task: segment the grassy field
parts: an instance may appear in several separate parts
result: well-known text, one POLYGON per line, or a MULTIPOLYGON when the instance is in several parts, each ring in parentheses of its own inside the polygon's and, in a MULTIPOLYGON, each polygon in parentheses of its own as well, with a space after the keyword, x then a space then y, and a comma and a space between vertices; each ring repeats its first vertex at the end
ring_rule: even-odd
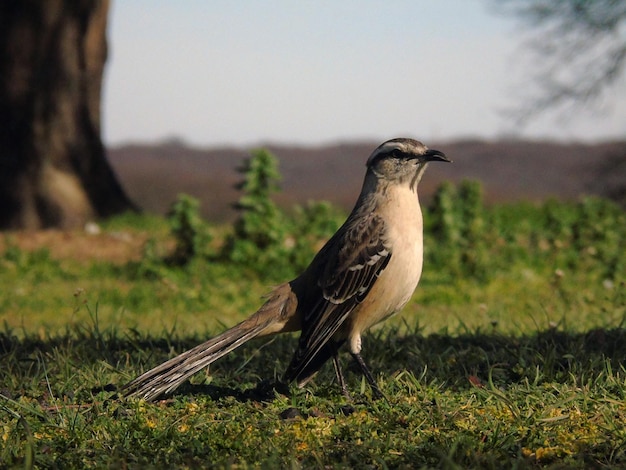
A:
POLYGON ((50 232, 37 234, 6 233, 0 240, 0 398, 0 467, 87 468, 301 467, 414 468, 626 468, 626 219, 622 210, 604 201, 589 200, 573 203, 521 204, 484 208, 469 187, 444 189, 427 215, 426 260, 422 282, 405 311, 366 336, 363 352, 388 400, 374 398, 355 368, 346 367, 353 402, 342 397, 330 365, 305 389, 274 390, 273 385, 287 365, 298 338, 289 336, 247 344, 186 384, 173 395, 155 403, 119 398, 118 387, 147 369, 243 319, 259 306, 270 287, 298 271, 306 261, 290 257, 289 237, 308 233, 307 246, 311 254, 336 225, 326 223, 323 230, 312 230, 327 212, 316 206, 292 216, 307 227, 291 224, 261 255, 250 252, 250 261, 221 249, 229 243, 237 249, 231 228, 208 227, 195 220, 194 235, 206 230, 199 251, 182 263, 173 261, 185 235, 176 221, 144 216, 125 216, 104 223, 100 234, 50 232), (271 257, 272 252, 291 261, 283 265, 271 257))

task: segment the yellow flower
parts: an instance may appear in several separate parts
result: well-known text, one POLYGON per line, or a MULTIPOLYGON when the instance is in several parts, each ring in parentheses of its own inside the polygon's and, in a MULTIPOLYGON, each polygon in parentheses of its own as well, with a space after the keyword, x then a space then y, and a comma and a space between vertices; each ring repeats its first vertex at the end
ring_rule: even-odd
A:
POLYGON ((549 459, 555 456, 554 448, 550 447, 541 447, 536 450, 535 454, 537 460, 542 460, 549 459))
POLYGON ((190 402, 192 403, 187 403, 185 406, 185 411, 192 414, 197 412, 199 409, 199 405, 196 403, 190 402))

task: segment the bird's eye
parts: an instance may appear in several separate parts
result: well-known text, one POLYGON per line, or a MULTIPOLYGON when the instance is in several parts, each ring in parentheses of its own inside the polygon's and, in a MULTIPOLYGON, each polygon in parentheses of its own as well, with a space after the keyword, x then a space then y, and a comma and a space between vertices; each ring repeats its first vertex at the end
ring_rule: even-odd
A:
POLYGON ((394 149, 392 152, 392 156, 395 158, 402 158, 403 156, 403 152, 399 149, 394 149))

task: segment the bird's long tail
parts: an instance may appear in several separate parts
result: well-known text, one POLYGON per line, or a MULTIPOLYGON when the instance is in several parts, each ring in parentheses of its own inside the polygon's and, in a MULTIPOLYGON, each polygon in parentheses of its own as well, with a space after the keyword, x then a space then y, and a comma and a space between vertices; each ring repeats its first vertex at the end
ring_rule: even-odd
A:
POLYGON ((194 374, 253 338, 283 331, 292 331, 299 328, 299 319, 295 318, 296 306, 295 297, 291 291, 288 284, 283 284, 274 290, 265 304, 254 314, 249 318, 219 335, 183 353, 148 371, 127 384, 123 390, 125 396, 134 396, 141 397, 147 400, 152 400, 165 393, 170 393, 194 374))

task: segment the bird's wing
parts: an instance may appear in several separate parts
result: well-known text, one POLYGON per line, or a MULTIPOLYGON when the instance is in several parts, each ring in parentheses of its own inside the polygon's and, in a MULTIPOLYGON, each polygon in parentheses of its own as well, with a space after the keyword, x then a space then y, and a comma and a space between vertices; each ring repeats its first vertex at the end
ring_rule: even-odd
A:
POLYGON ((391 255, 391 248, 387 241, 385 222, 379 215, 370 214, 366 217, 358 219, 355 223, 348 226, 339 243, 335 244, 336 254, 328 259, 323 273, 318 282, 323 292, 324 298, 331 303, 338 305, 350 300, 362 301, 373 285, 375 281, 387 264, 391 255))
POLYGON ((391 258, 391 248, 387 240, 385 222, 379 215, 369 214, 363 217, 356 217, 352 223, 347 223, 344 230, 339 232, 324 248, 325 252, 320 253, 320 258, 326 260, 325 265, 320 267, 318 286, 321 290, 322 295, 304 315, 299 345, 287 373, 288 378, 297 378, 340 327, 355 307, 365 298, 391 258))

